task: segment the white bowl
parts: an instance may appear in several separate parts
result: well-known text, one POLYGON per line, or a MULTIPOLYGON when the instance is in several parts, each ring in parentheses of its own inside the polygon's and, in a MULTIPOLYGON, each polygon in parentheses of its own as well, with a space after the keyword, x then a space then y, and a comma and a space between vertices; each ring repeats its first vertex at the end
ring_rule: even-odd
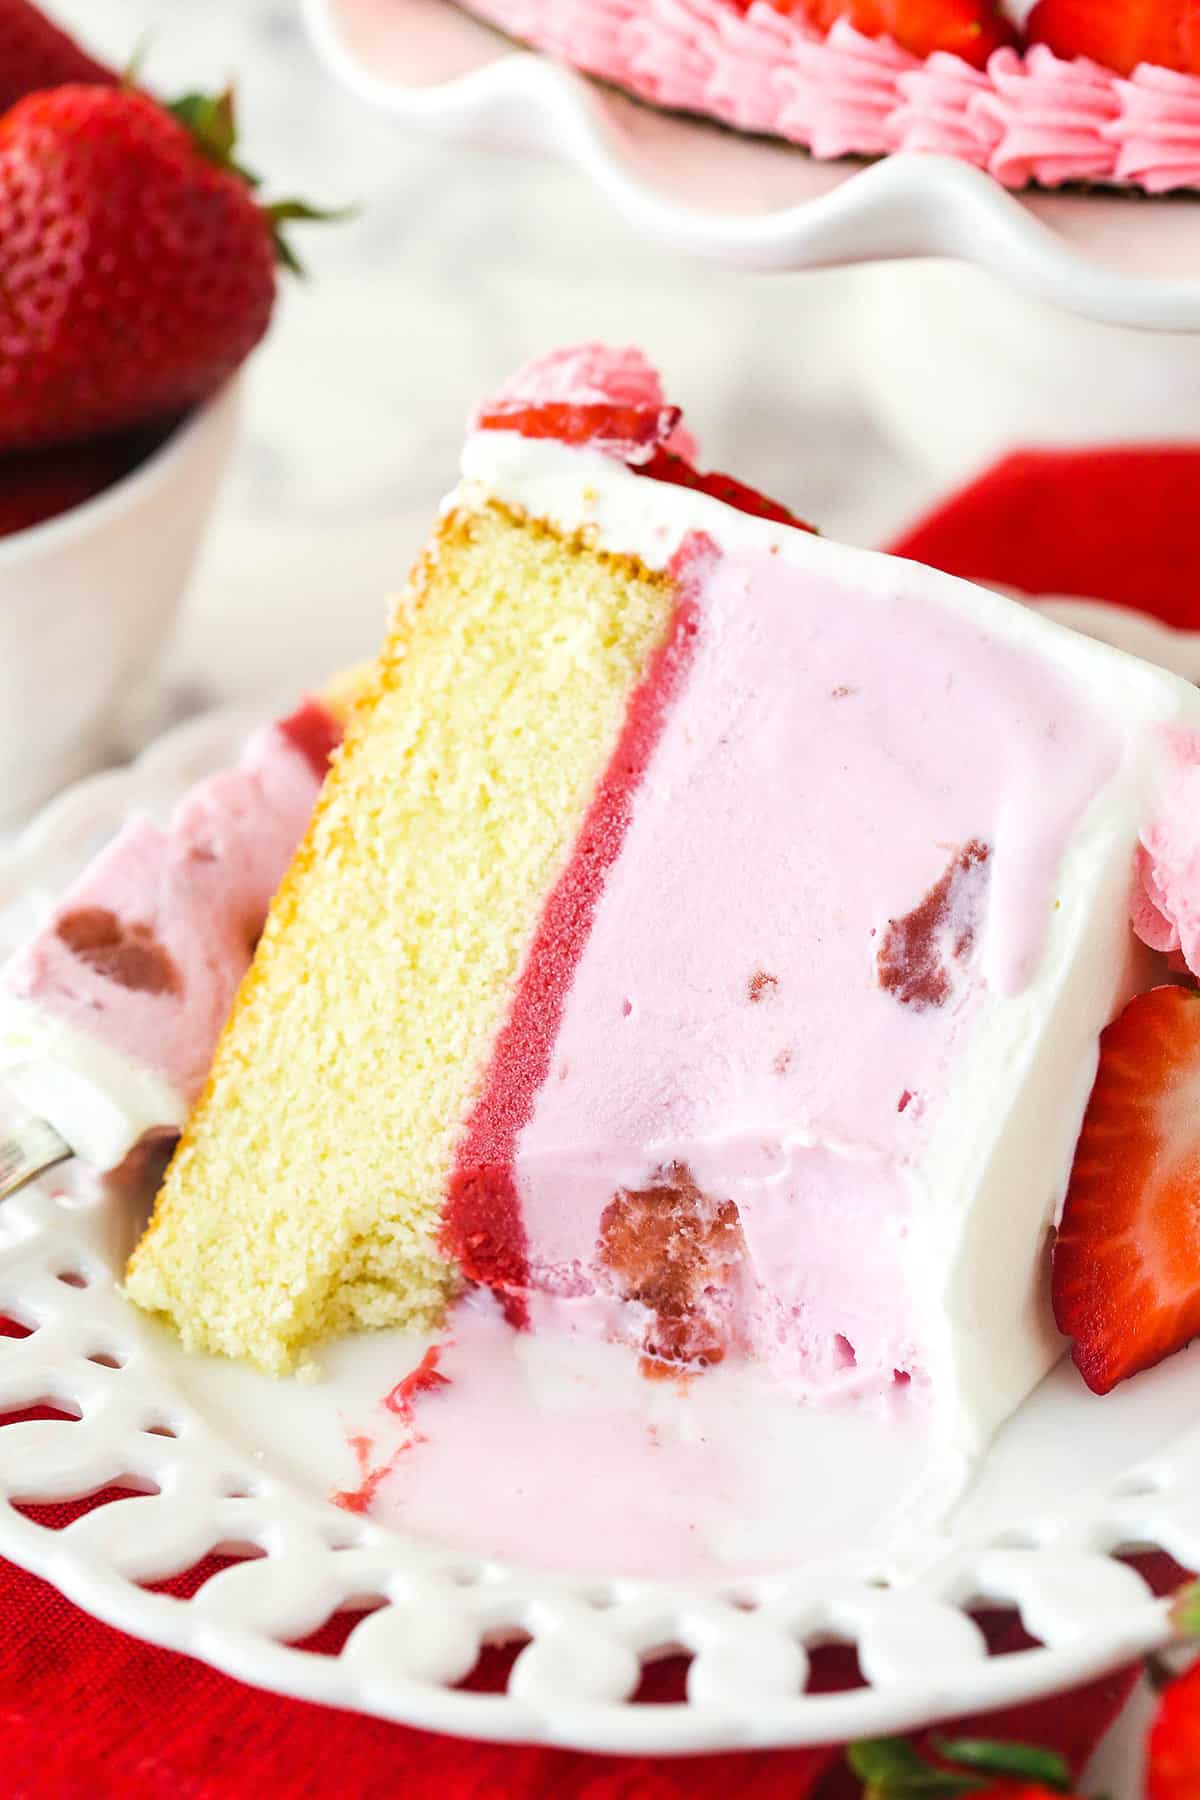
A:
POLYGON ((863 400, 886 435, 941 489, 965 481, 1014 448, 1068 448, 1137 443, 1194 442, 1200 430, 1200 332, 1148 332, 1078 318, 1015 291, 994 275, 962 263, 928 262, 884 265, 855 272, 852 342, 863 400))
POLYGON ((0 823, 13 820, 60 787, 109 759, 116 709, 154 662, 175 616, 231 447, 240 404, 236 380, 181 424, 143 463, 104 492, 58 517, 0 540, 0 823))

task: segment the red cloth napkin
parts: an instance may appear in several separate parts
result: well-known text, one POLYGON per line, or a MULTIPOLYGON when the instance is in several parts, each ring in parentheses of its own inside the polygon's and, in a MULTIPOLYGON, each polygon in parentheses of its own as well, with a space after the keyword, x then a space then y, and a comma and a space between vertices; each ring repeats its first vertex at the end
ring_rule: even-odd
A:
POLYGON ((895 552, 966 577, 1005 584, 1030 592, 1100 599, 1141 609, 1174 626, 1200 630, 1200 554, 1197 550, 1196 522, 1200 515, 1200 448, 1182 446, 1148 449, 1122 447, 1077 454, 1062 452, 1018 452, 1004 459, 974 484, 947 500, 889 547, 895 552))
MULTIPOLYGON (((252 1795, 258 1800, 599 1800, 719 1800, 746 1789, 758 1800, 851 1800, 860 1793, 837 1748, 671 1758, 593 1756, 559 1750, 462 1742, 253 1690, 175 1653, 150 1647, 88 1619, 42 1582, 0 1562, 0 1792, 9 1800, 217 1800, 252 1795)), ((965 1723, 970 1730, 1059 1748, 1078 1771, 1122 1708, 1138 1675, 1132 1668, 1046 1701, 965 1723)), ((649 1669, 642 1698, 669 1703, 682 1695, 683 1665, 675 1659, 649 1669)), ((816 1685, 833 1690, 853 1684, 852 1654, 833 1648, 815 1657, 816 1685)), ((1001 1653, 1029 1643, 1012 1615, 998 1614, 983 1624, 1001 1653)), ((497 1651, 487 1657, 470 1685, 492 1691, 501 1685, 512 1655, 497 1651)), ((346 1632, 336 1620, 308 1642, 335 1654, 346 1632)))
MULTIPOLYGON (((758 1800, 850 1800, 859 1793, 838 1748, 682 1759, 592 1757, 561 1751, 462 1742, 254 1691, 174 1653, 146 1646, 87 1618, 40 1581, 0 1562, 0 1793, 4 1800, 216 1800, 244 1796, 265 1800, 477 1800, 502 1795, 518 1800, 718 1800, 746 1786, 758 1800)), ((1200 449, 1015 455, 940 508, 892 548, 955 572, 1035 590, 1069 593, 1135 604, 1173 623, 1200 626, 1200 561, 1193 546, 1200 491, 1200 449)), ((971 1728, 1060 1748, 1078 1771, 1122 1706, 1136 1677, 1130 1669, 1063 1696, 970 1723, 971 1728)), ((852 1654, 831 1646, 816 1657, 814 1679, 830 1689, 858 1680, 852 1654)), ((681 1691, 682 1666, 674 1661, 648 1671, 643 1698, 670 1701, 681 1691)), ((994 1614, 980 1620, 998 1651, 1028 1643, 1013 1615, 994 1614)), ((1182 1570, 1157 1556, 1143 1560, 1143 1571, 1162 1592, 1184 1577, 1182 1570)), ((507 1657, 496 1651, 472 1679, 472 1686, 496 1688, 503 1680, 507 1657)), ((347 1632, 344 1618, 315 1633, 311 1646, 335 1654, 347 1632)), ((59 1526, 71 1514, 45 1507, 37 1517, 59 1526)), ((194 1592, 204 1569, 167 1587, 194 1592)))

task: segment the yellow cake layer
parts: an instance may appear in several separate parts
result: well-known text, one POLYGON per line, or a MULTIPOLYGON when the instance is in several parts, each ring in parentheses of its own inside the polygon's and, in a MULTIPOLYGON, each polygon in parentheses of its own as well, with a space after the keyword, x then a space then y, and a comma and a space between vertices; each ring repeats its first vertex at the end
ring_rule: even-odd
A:
POLYGON ((675 600, 670 582, 494 506, 447 516, 400 605, 374 677, 355 710, 309 831, 276 900, 251 969, 126 1280, 131 1299, 172 1319, 186 1344, 285 1371, 317 1340, 352 1329, 436 1323, 456 1277, 434 1241, 452 1159, 550 887, 564 862, 621 729, 629 694, 668 628, 675 600))

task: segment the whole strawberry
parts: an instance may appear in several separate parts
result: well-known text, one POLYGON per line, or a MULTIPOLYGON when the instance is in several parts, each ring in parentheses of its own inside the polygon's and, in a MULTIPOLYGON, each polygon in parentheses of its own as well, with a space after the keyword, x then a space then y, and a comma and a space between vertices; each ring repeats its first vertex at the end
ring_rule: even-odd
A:
POLYGON ((116 86, 119 77, 94 59, 27 0, 0 0, 0 114, 29 93, 72 83, 116 86))
POLYGON ((170 110, 134 89, 71 85, 26 97, 0 119, 0 451, 70 442, 180 412, 214 392, 262 338, 274 309, 276 259, 289 260, 277 230, 282 219, 317 216, 296 202, 265 208, 255 197, 253 181, 233 162, 234 126, 231 97, 209 101, 193 95, 170 110))

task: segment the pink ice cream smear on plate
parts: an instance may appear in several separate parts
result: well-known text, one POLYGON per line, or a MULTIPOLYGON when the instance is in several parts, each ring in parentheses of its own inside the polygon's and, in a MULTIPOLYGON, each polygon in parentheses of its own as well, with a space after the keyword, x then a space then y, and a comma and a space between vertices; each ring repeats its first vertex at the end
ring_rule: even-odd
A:
POLYGON ((145 817, 131 820, 64 896, 44 928, 5 966, 4 991, 163 1078, 186 1102, 194 1099, 206 1078, 216 1042, 253 955, 270 903, 310 818, 329 755, 340 739, 340 725, 317 701, 307 701, 287 717, 251 734, 239 764, 201 781, 187 794, 164 829, 145 817))

